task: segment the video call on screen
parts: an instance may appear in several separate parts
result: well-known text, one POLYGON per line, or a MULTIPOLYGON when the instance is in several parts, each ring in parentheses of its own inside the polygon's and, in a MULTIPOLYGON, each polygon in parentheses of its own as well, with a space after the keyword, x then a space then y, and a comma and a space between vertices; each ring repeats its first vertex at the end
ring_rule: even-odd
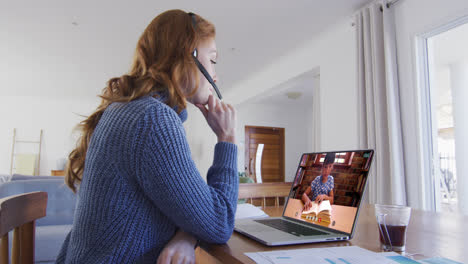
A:
POLYGON ((297 169, 292 190, 291 190, 285 212, 285 216, 292 217, 300 220, 334 229, 348 233, 351 233, 358 207, 361 201, 368 174, 373 152, 369 150, 363 151, 334 152, 305 154, 302 156, 297 169), (304 208, 304 204, 306 200, 303 196, 305 192, 310 201, 314 193, 313 189, 318 194, 324 194, 329 197, 333 197, 333 200, 329 199, 321 206, 322 202, 316 203, 314 212, 305 214, 304 208), (325 167, 329 167, 329 174, 323 177, 320 176, 327 173, 325 167), (328 211, 328 202, 332 209, 328 211))

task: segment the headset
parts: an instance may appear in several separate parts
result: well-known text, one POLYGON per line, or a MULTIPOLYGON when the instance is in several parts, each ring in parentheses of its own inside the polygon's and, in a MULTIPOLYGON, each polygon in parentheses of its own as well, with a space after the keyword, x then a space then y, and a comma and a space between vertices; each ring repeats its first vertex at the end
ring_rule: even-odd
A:
MULTIPOLYGON (((197 58, 198 54, 198 52, 196 48, 195 49, 192 53, 192 56, 197 66, 202 73, 214 89, 219 99, 222 99, 222 96, 219 90, 214 81, 205 68, 200 62, 197 58)), ((187 14, 190 15, 192 19, 192 24, 194 28, 195 31, 196 27, 196 18, 194 13, 191 12, 187 14)))

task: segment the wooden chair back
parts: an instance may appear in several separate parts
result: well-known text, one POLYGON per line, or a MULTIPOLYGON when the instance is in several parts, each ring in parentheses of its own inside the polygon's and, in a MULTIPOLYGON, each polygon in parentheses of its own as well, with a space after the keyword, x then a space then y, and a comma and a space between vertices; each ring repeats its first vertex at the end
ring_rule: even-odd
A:
POLYGON ((289 195, 292 184, 292 182, 271 182, 269 183, 243 183, 239 184, 239 199, 250 199, 250 203, 252 203, 252 199, 257 198, 262 198, 262 207, 266 206, 266 199, 271 197, 275 198, 275 205, 279 207, 279 197, 288 197, 289 195))
POLYGON ((34 263, 35 231, 35 220, 46 216, 47 198, 47 192, 32 192, 18 195, 8 196, 0 200, 0 235, 1 239, 0 246, 0 264, 9 264, 9 241, 8 233, 13 230, 12 255, 11 264, 22 263, 34 263))

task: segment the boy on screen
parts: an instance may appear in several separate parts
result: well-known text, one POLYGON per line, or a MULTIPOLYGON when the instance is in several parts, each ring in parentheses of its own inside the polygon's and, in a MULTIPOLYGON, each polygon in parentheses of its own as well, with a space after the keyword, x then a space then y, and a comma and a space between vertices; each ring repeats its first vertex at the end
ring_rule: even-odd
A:
POLYGON ((329 200, 330 204, 333 204, 334 194, 333 195, 334 183, 334 178, 330 174, 331 170, 332 171, 335 160, 335 153, 327 153, 323 162, 321 175, 316 177, 311 183, 311 184, 306 190, 303 194, 301 198, 304 204, 303 210, 305 211, 310 209, 312 205, 312 201, 319 203, 324 200, 329 200))

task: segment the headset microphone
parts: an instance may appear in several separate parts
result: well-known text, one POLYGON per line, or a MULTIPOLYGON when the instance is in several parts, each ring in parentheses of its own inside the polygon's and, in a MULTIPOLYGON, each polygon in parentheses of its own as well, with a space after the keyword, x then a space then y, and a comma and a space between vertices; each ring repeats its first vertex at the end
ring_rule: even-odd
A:
POLYGON ((207 71, 200 62, 197 58, 197 52, 196 48, 192 54, 192 55, 197 66, 202 73, 208 81, 213 87, 219 99, 222 99, 221 93, 220 92, 214 81, 211 77, 207 71))
MULTIPOLYGON (((222 96, 219 90, 214 81, 205 68, 200 62, 197 57, 198 56, 198 52, 197 49, 195 49, 192 54, 192 56, 197 66, 202 73, 214 89, 219 99, 222 99, 222 96)), ((190 13, 192 12, 188 13, 191 17, 192 18, 192 22, 194 29, 196 26, 196 22, 194 13, 190 13)))

